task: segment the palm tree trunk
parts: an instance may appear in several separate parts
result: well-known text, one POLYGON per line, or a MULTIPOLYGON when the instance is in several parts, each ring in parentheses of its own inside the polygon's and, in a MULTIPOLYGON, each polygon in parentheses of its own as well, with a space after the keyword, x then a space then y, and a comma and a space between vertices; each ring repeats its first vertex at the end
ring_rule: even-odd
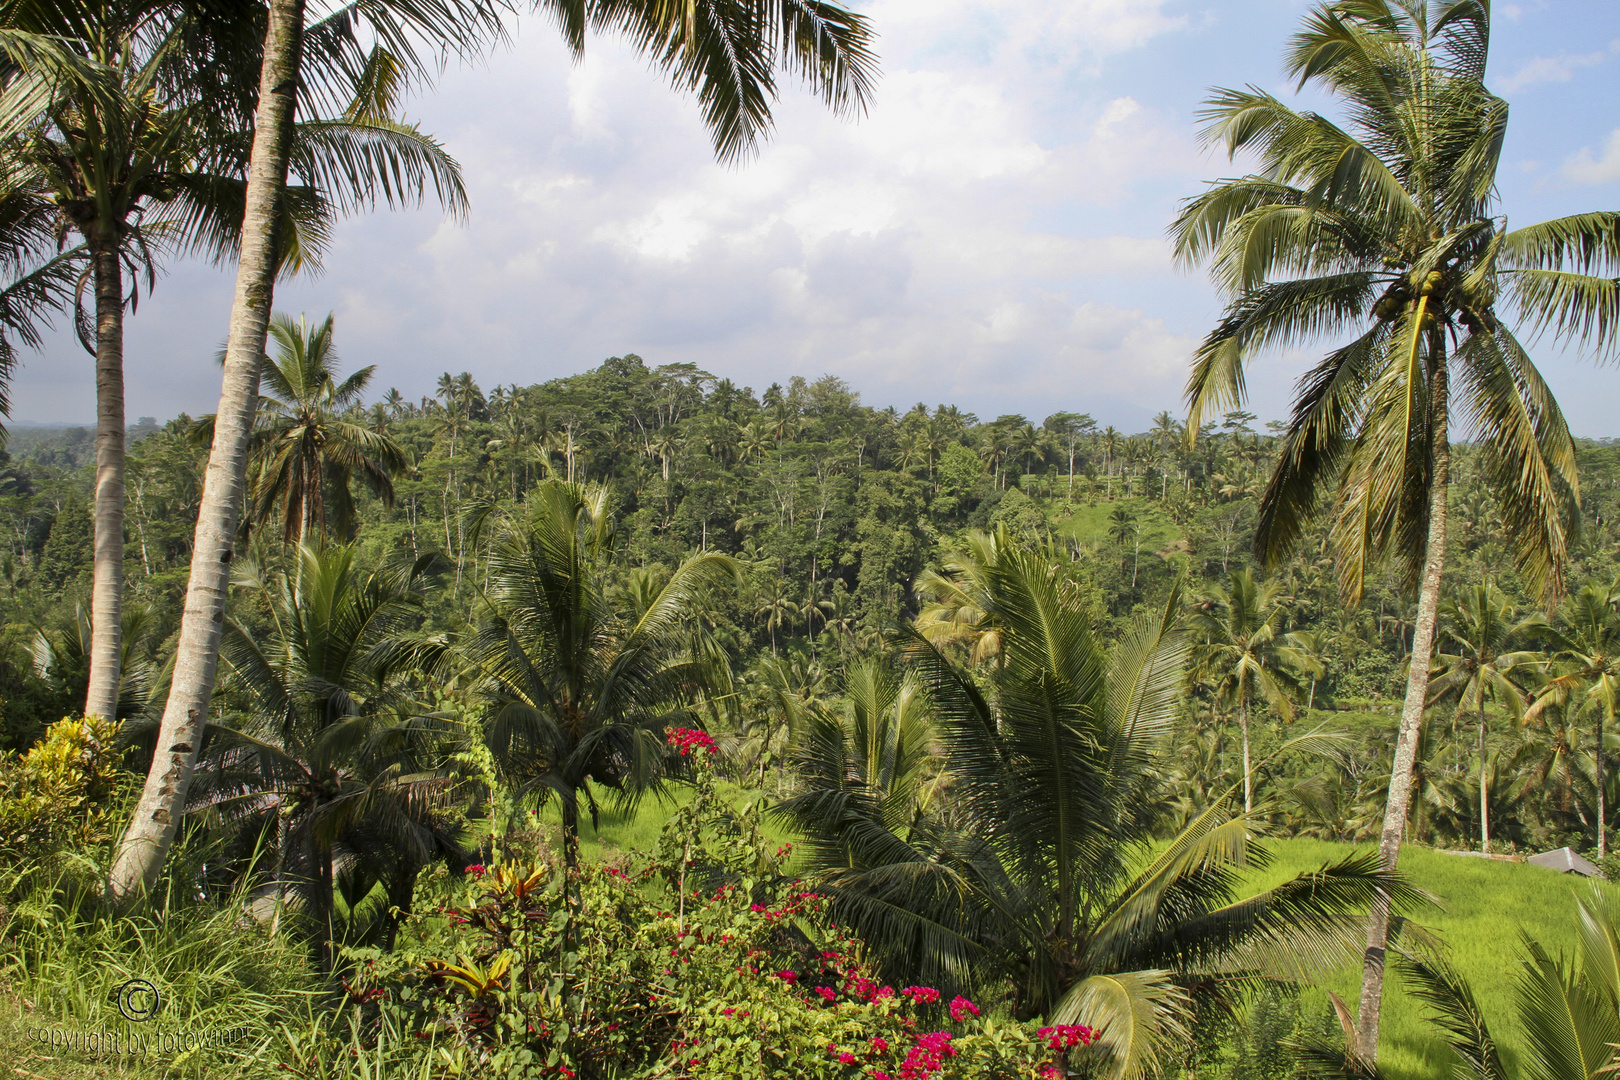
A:
POLYGON ((1241 704, 1240 721, 1243 755, 1243 771, 1245 814, 1252 814, 1252 773, 1249 730, 1249 703, 1246 697, 1241 704))
POLYGON ((1595 774, 1597 794, 1597 852, 1600 860, 1606 857, 1607 848, 1606 839, 1606 794, 1604 786, 1604 712, 1599 709, 1598 716, 1597 745, 1595 760, 1595 774))
POLYGON ((1478 745, 1480 765, 1480 781, 1479 781, 1482 852, 1489 853, 1490 849, 1489 815, 1488 808, 1488 782, 1486 770, 1486 719, 1482 706, 1478 712, 1478 745))
POLYGON ((97 414, 94 545, 90 666, 84 713, 110 719, 116 718, 120 676, 125 453, 122 292, 121 265, 115 237, 98 237, 94 246, 97 414))
POLYGON ((276 212, 285 188, 293 129, 305 5, 304 0, 270 0, 247 188, 236 291, 231 314, 221 397, 195 533, 189 580, 170 691, 160 725, 153 761, 132 819, 124 835, 108 881, 108 896, 119 901, 149 888, 161 870, 183 810, 215 681, 231 561, 242 507, 248 455, 277 266, 276 212))
MULTIPOLYGON (((1406 693, 1393 764, 1379 849, 1381 869, 1393 872, 1397 867, 1403 834, 1411 799, 1418 739, 1426 700, 1445 554, 1449 467, 1447 373, 1443 359, 1437 363, 1432 382, 1432 414, 1434 418, 1430 515, 1406 693)), ((1388 899, 1375 899, 1370 915, 1357 1024, 1358 1056, 1368 1067, 1376 1063, 1390 914, 1388 899)))
POLYGON ((565 869, 571 872, 577 868, 579 839, 578 840, 579 820, 577 800, 572 799, 564 799, 562 807, 562 844, 565 869))

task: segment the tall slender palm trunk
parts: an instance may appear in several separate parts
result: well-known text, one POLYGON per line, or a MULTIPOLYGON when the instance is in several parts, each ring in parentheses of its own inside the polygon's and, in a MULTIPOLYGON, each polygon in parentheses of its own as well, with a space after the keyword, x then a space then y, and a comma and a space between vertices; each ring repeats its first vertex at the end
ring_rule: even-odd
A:
POLYGON ((1597 742, 1595 758, 1595 773, 1597 804, 1597 852, 1600 860, 1606 857, 1607 852, 1606 827, 1606 794, 1604 786, 1604 742, 1605 720, 1604 712, 1600 709, 1598 713, 1597 742))
POLYGON ((152 765, 109 876, 108 896, 118 901, 148 889, 159 875, 181 816, 200 744, 215 680, 234 542, 243 506, 249 442, 255 412, 277 265, 276 217, 286 182, 293 130, 305 5, 303 0, 270 0, 245 204, 240 263, 231 314, 221 397, 195 533, 191 568, 170 691, 160 725, 152 765))
POLYGON ((1253 814, 1252 796, 1252 772, 1249 727, 1250 712, 1248 698, 1243 699, 1240 711, 1240 724, 1242 739, 1244 799, 1245 814, 1253 814))
MULTIPOLYGON (((1396 870, 1412 793, 1416 753, 1427 694, 1445 555, 1449 465, 1447 370, 1438 346, 1430 354, 1439 357, 1432 380, 1432 463, 1430 515, 1408 678, 1379 847, 1380 866, 1386 871, 1396 870)), ((1357 1022, 1357 1054, 1367 1065, 1376 1064, 1382 994, 1391 910, 1387 898, 1375 899, 1370 915, 1357 1022)))
POLYGON ((123 529, 125 494, 125 424, 123 362, 123 295, 121 267, 116 237, 97 235, 92 244, 96 315, 96 372, 97 416, 91 640, 89 681, 84 708, 85 714, 115 719, 119 693, 121 654, 121 616, 124 554, 123 529))
POLYGON ((1477 715, 1478 723, 1478 746, 1480 765, 1480 775, 1479 786, 1482 853, 1490 853, 1489 813, 1488 804, 1489 793, 1486 766, 1486 718, 1481 702, 1475 702, 1480 707, 1477 715))

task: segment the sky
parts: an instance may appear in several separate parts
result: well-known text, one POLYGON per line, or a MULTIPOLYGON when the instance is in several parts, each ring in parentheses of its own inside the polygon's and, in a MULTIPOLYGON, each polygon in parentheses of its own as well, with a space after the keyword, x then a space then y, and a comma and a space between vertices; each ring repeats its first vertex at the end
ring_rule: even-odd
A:
MULTIPOLYGON (((1179 414, 1188 357, 1221 308, 1204 275, 1174 266, 1164 232, 1181 200, 1240 168, 1199 143, 1196 112, 1212 87, 1252 84, 1290 96, 1279 56, 1307 5, 1288 0, 857 0, 876 32, 882 73, 868 114, 854 121, 832 116, 815 97, 785 83, 772 139, 742 167, 716 164, 696 105, 614 38, 594 37, 574 64, 544 21, 520 22, 511 45, 479 64, 450 70, 406 110, 462 163, 472 204, 466 221, 446 220, 437 209, 372 214, 340 223, 322 273, 278 288, 278 310, 334 318, 345 370, 374 363, 373 398, 396 386, 410 399, 432 394, 439 373, 470 371, 482 386, 540 383, 633 351, 652 365, 685 361, 759 391, 795 376, 837 375, 875 406, 954 403, 983 417, 1077 411, 1137 432, 1162 408, 1179 414)), ((1498 185, 1511 224, 1620 205, 1620 3, 1610 0, 1497 2, 1488 84, 1513 107, 1498 185)), ((213 412, 235 270, 175 262, 127 322, 127 415, 134 419, 213 412)), ((20 423, 88 423, 94 415, 92 360, 63 332, 27 360, 12 382, 13 416, 20 423)), ((1542 341, 1533 351, 1578 436, 1620 436, 1620 365, 1604 367, 1542 341)), ((1248 407, 1264 420, 1284 417, 1294 381, 1313 355, 1297 351, 1254 359, 1248 407)))

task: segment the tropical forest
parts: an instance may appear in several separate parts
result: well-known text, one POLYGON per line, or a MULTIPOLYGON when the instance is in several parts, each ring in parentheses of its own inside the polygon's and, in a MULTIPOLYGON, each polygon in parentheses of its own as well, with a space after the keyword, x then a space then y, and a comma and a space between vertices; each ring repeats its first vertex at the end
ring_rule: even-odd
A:
MULTIPOLYGON (((668 1080, 1058 1080, 1601 1080, 1620 1059, 1620 440, 1577 437, 1539 361, 1566 352, 1605 378, 1620 359, 1620 208, 1541 219, 1504 203, 1507 100, 1486 86, 1487 57, 1521 17, 1485 0, 1330 0, 1290 7, 1268 47, 1296 97, 1242 71, 1196 105, 1208 170, 1160 224, 1169 257, 1217 299, 1151 421, 1126 422, 1075 373, 1024 414, 949 392, 904 407, 833 367, 778 360, 765 378, 616 343, 528 380, 500 379, 472 352, 408 364, 350 360, 367 327, 341 297, 301 312, 276 296, 321 267, 349 219, 395 211, 469 213, 469 180, 455 150, 406 114, 454 64, 479 63, 523 27, 576 56, 611 38, 701 116, 711 167, 743 169, 808 107, 852 123, 882 98, 883 17, 827 0, 355 0, 2 0, 0 7, 0 386, 13 396, 58 341, 78 350, 72 389, 93 426, 10 423, 0 460, 0 1047, 16 1077, 668 1080), (182 263, 212 266, 234 286, 228 306, 191 312, 219 338, 217 409, 129 418, 145 368, 125 361, 148 301, 182 263), (1281 363, 1284 412, 1260 419, 1281 363)), ((543 302, 512 320, 565 317, 543 302)))

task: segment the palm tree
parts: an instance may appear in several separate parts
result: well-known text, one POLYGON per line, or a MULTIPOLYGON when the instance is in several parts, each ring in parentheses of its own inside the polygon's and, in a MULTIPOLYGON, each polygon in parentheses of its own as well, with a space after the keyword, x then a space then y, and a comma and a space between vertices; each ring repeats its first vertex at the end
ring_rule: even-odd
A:
POLYGON ((1109 536, 1123 548, 1127 542, 1131 542, 1133 546, 1132 572, 1131 587, 1135 589, 1139 560, 1141 527, 1134 514, 1123 506, 1118 506, 1109 515, 1109 536))
MULTIPOLYGON (((198 518, 186 605, 177 647, 174 677, 159 744, 170 748, 155 759, 109 880, 110 894, 125 896, 153 882, 167 854, 214 681, 229 555, 240 515, 255 402, 276 270, 276 223, 287 187, 292 128, 305 42, 305 0, 268 0, 235 298, 232 307, 217 432, 198 518)), ((670 5, 658 0, 536 0, 536 7, 556 16, 572 52, 581 53, 587 24, 622 35, 659 64, 677 85, 697 91, 718 157, 733 162, 752 153, 769 127, 777 70, 801 76, 829 107, 842 113, 863 111, 870 97, 876 65, 866 20, 829 0, 798 0, 785 4, 756 0, 721 6, 670 5)), ((400 50, 425 37, 436 56, 447 49, 470 53, 501 31, 504 6, 471 0, 398 0, 342 9, 343 19, 365 17, 384 25, 378 36, 400 50)), ((402 179, 420 182, 423 176, 407 171, 402 179)))
POLYGON ((1194 607, 1188 630, 1197 642, 1193 650, 1195 671, 1214 685, 1218 698, 1238 711, 1242 741, 1244 813, 1253 813, 1252 768, 1250 737, 1250 708, 1257 696, 1289 722, 1293 717, 1293 705, 1289 695, 1290 669, 1320 676, 1322 669, 1307 641, 1281 629, 1286 610, 1279 582, 1260 583, 1249 570, 1231 570, 1228 589, 1212 588, 1206 598, 1194 607))
POLYGON ((376 366, 361 368, 339 383, 337 379, 338 358, 333 346, 333 315, 317 326, 282 315, 272 317, 269 334, 276 346, 276 355, 265 359, 264 380, 270 388, 261 396, 265 417, 252 437, 253 450, 259 464, 253 496, 256 519, 261 525, 279 510, 283 516, 284 543, 308 543, 313 526, 326 538, 330 526, 346 541, 352 531, 355 511, 349 483, 356 473, 389 508, 394 496, 390 473, 409 467, 406 452, 394 439, 343 418, 339 415, 359 402, 376 366))
MULTIPOLYGON (((220 260, 231 256, 239 239, 248 110, 234 87, 250 62, 228 22, 185 5, 120 4, 66 5, 21 3, 7 7, 6 24, 35 36, 48 35, 76 51, 84 69, 66 80, 54 58, 42 70, 32 48, 13 53, 25 89, 42 89, 47 78, 50 92, 27 116, 28 127, 7 140, 7 159, 38 197, 56 208, 64 231, 79 234, 95 299, 93 320, 80 315, 80 339, 96 357, 97 412, 96 529, 92 615, 95 641, 86 711, 105 711, 117 696, 124 504, 123 309, 135 299, 139 284, 126 289, 126 271, 144 274, 150 290, 158 250, 192 250, 220 260)), ((334 209, 366 201, 365 187, 392 184, 380 162, 365 160, 379 141, 393 145, 385 154, 404 166, 433 173, 436 185, 454 177, 454 164, 414 129, 358 112, 335 121, 313 121, 295 127, 294 152, 306 172, 332 169, 334 159, 349 158, 348 188, 324 182, 322 194, 300 188, 285 207, 281 258, 286 269, 315 264, 334 209)))
MULTIPOLYGON (((380 198, 393 206, 419 202, 429 185, 444 204, 457 211, 466 205, 458 169, 434 142, 409 126, 381 120, 404 81, 380 73, 428 73, 431 61, 416 62, 409 49, 415 36, 469 45, 480 27, 498 33, 499 15, 471 7, 475 0, 390 0, 361 7, 343 7, 305 30, 305 0, 268 0, 256 98, 240 106, 253 117, 238 129, 252 132, 239 163, 241 215, 218 216, 198 223, 213 252, 238 255, 237 282, 226 349, 222 391, 197 519, 187 590, 169 695, 161 721, 157 752, 108 877, 108 897, 120 901, 148 888, 162 868, 185 802, 216 677, 230 565, 243 504, 252 432, 276 276, 287 266, 296 233, 289 228, 290 210, 302 203, 347 210, 371 206, 380 198), (301 84, 314 106, 337 100, 351 116, 342 123, 316 122, 302 140, 294 117, 301 84), (363 51, 356 45, 362 20, 391 50, 363 51), (374 128, 368 137, 345 138, 350 121, 374 128), (311 54, 329 63, 303 64, 307 36, 311 54), (289 170, 295 168, 303 184, 288 185, 289 170)), ((254 21, 221 20, 238 35, 254 21)), ((219 80, 247 95, 248 80, 219 80)))
POLYGON ((788 626, 797 614, 797 606, 787 594, 784 583, 780 576, 773 575, 767 591, 760 596, 754 612, 764 617, 771 643, 772 655, 776 656, 776 629, 788 626))
POLYGON ((1222 999, 1259 974, 1301 973, 1354 956, 1360 906, 1397 888, 1366 859, 1320 870, 1248 899, 1237 900, 1235 871, 1263 855, 1249 844, 1250 822, 1225 816, 1225 797, 1164 847, 1154 840, 1157 798, 1188 647, 1174 628, 1179 594, 1160 618, 1141 621, 1110 651, 1091 633, 1089 612, 1066 598, 1053 566, 1032 553, 1009 552, 985 573, 987 611, 1002 628, 1006 661, 981 680, 916 635, 906 642, 907 669, 932 701, 946 768, 936 807, 899 750, 917 746, 925 728, 894 708, 867 709, 865 738, 851 716, 838 730, 823 724, 800 743, 804 788, 779 808, 804 834, 815 887, 832 898, 834 919, 859 933, 889 976, 967 992, 1012 983, 1015 1014, 1099 1028, 1111 1078, 1135 1078, 1151 1073, 1184 1039, 1194 995, 1222 999))
MULTIPOLYGON (((1348 124, 1297 111, 1258 88, 1216 91, 1205 112, 1208 139, 1259 158, 1258 174, 1219 182, 1186 203, 1172 229, 1177 256, 1186 263, 1209 262, 1229 301, 1224 317, 1196 352, 1188 388, 1190 434, 1212 410, 1242 402, 1244 365, 1256 351, 1354 332, 1304 377, 1260 513, 1256 549, 1268 567, 1278 565, 1298 542, 1327 492, 1335 496, 1330 528, 1345 600, 1358 602, 1368 568, 1387 556, 1399 563, 1403 584, 1420 597, 1410 669, 1379 851, 1386 869, 1397 865, 1434 643, 1445 549, 1452 412, 1473 427, 1523 575, 1550 600, 1562 588, 1568 524, 1579 505, 1574 448, 1557 403, 1503 314, 1511 308, 1525 327, 1612 357, 1620 335, 1620 213, 1581 214, 1509 231, 1496 207, 1495 175, 1507 117, 1507 104, 1484 87, 1491 18, 1486 0, 1335 2, 1313 8, 1287 52, 1288 71, 1346 105, 1348 124)), ((1358 1053, 1375 1062, 1388 920, 1380 910, 1370 922, 1358 1022, 1358 1053)))
POLYGON ((1620 581, 1606 587, 1587 585, 1577 592, 1566 606, 1557 625, 1537 628, 1550 641, 1553 651, 1552 677, 1541 687, 1529 713, 1538 714, 1553 703, 1570 713, 1590 712, 1595 717, 1597 738, 1594 754, 1597 820, 1597 848, 1600 858, 1607 855, 1604 753, 1606 732, 1615 730, 1615 710, 1620 691, 1620 581))
POLYGON ((422 600, 423 576, 434 556, 365 574, 356 567, 352 547, 334 546, 321 550, 303 544, 295 552, 296 569, 267 583, 249 571, 237 583, 264 592, 272 620, 271 634, 265 636, 230 620, 221 649, 230 677, 223 696, 225 721, 209 729, 209 748, 190 793, 188 812, 204 812, 273 833, 276 858, 274 877, 278 902, 287 889, 302 893, 317 968, 330 972, 333 958, 334 888, 346 866, 362 861, 380 869, 392 907, 408 913, 418 871, 438 857, 453 857, 461 851, 445 801, 454 781, 433 752, 452 734, 439 718, 412 715, 399 676, 432 654, 436 644, 404 633, 422 600))
POLYGON ((1509 600, 1493 587, 1481 583, 1466 590, 1461 597, 1443 603, 1439 650, 1434 656, 1429 692, 1430 704, 1455 699, 1458 720, 1472 715, 1477 723, 1481 851, 1490 852, 1490 828, 1485 706, 1487 699, 1506 707, 1515 718, 1523 717, 1526 692, 1512 680, 1513 672, 1533 660, 1536 654, 1525 648, 1544 623, 1537 616, 1515 621, 1509 600))
POLYGON ((673 722, 696 723, 699 708, 730 690, 727 657, 707 635, 692 630, 710 589, 739 577, 738 565, 726 555, 708 552, 689 557, 657 591, 650 589, 627 610, 616 609, 605 587, 613 533, 604 491, 550 480, 536 486, 525 517, 501 516, 490 522, 488 616, 466 647, 490 706, 485 737, 503 774, 527 794, 558 797, 562 810, 562 851, 567 867, 578 864, 579 799, 583 796, 595 820, 598 786, 615 790, 623 800, 632 800, 657 782, 664 727, 673 722))
MULTIPOLYGON (((795 773, 811 793, 784 804, 792 815, 820 821, 838 821, 859 817, 910 843, 915 829, 927 829, 932 806, 932 792, 941 770, 933 747, 939 735, 935 714, 917 671, 897 669, 888 659, 872 658, 858 662, 845 675, 841 711, 812 708, 807 722, 802 723, 794 745, 795 773)), ((842 868, 853 871, 859 864, 854 844, 845 849, 842 868)))

